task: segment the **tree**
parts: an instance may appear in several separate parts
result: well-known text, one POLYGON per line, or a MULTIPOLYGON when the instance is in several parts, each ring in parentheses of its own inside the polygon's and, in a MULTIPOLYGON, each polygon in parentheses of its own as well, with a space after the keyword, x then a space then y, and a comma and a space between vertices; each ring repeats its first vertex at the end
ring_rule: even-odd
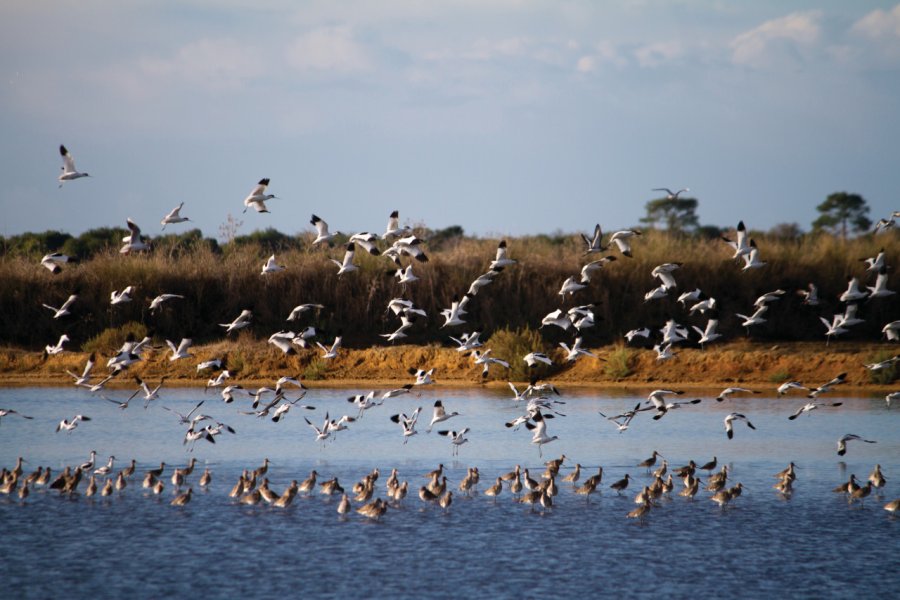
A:
POLYGON ((699 223, 696 211, 698 204, 698 200, 694 198, 659 198, 648 202, 645 206, 647 214, 641 221, 652 225, 658 222, 663 222, 670 233, 680 233, 686 230, 698 227, 699 223))
POLYGON ((867 231, 871 225, 871 221, 866 217, 870 209, 861 195, 844 192, 837 192, 831 194, 816 208, 821 214, 812 224, 814 230, 830 229, 835 233, 840 232, 842 239, 846 239, 849 225, 854 232, 867 231))

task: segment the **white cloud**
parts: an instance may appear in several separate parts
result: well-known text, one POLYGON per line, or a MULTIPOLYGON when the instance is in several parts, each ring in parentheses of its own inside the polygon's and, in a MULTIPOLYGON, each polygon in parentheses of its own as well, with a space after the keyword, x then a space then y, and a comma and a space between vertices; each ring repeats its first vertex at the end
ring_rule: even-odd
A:
POLYGON ((882 66, 886 65, 896 67, 900 61, 900 4, 889 11, 875 10, 867 14, 856 22, 849 31, 859 44, 856 59, 863 64, 876 64, 882 66))
POLYGON ((139 59, 138 68, 143 78, 148 78, 153 86, 173 81, 190 82, 208 89, 233 89, 243 86, 248 80, 265 75, 264 62, 254 48, 231 39, 201 39, 181 47, 169 58, 152 57, 139 59))
POLYGON ((372 63, 363 45, 356 41, 351 30, 345 27, 328 27, 314 30, 294 40, 286 49, 286 58, 289 65, 301 71, 327 71, 345 73, 371 69, 372 63))
POLYGON ((590 54, 585 54, 579 57, 576 62, 576 71, 583 73, 589 73, 597 70, 603 65, 611 65, 617 68, 621 68, 626 66, 628 62, 616 46, 616 45, 609 41, 597 42, 592 46, 590 54))
POLYGON ((679 42, 674 41, 670 42, 658 42, 646 45, 639 48, 635 51, 635 56, 640 67, 657 67, 669 63, 682 57, 684 50, 683 45, 679 42))
POLYGON ((766 68, 786 64, 794 64, 819 43, 822 37, 821 21, 823 14, 819 11, 795 12, 786 16, 770 20, 755 28, 739 35, 731 41, 732 60, 735 64, 757 68, 766 68))

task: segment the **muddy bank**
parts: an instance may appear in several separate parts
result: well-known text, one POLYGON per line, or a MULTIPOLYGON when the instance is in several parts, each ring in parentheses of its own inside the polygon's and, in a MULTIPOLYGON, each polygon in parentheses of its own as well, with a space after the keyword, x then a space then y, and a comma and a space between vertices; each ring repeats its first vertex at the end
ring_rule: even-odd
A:
MULTIPOLYGON (((562 384, 613 387, 648 386, 712 387, 742 384, 768 388, 793 379, 814 386, 846 371, 849 390, 892 390, 899 385, 900 367, 874 374, 863 365, 898 354, 900 346, 884 344, 834 344, 828 347, 821 343, 759 344, 743 341, 705 349, 681 349, 673 359, 659 363, 654 351, 614 345, 592 349, 598 358, 586 357, 566 365, 562 351, 550 351, 556 365, 535 370, 540 376, 562 384)), ((512 359, 514 368, 510 372, 493 365, 488 379, 481 378, 481 366, 475 366, 472 358, 447 347, 414 345, 342 350, 336 359, 322 360, 318 351, 302 350, 296 355, 286 356, 263 342, 224 342, 191 348, 194 359, 169 361, 163 348, 152 350, 115 384, 132 387, 134 374, 151 381, 167 376, 170 385, 205 385, 211 372, 197 372, 196 365, 204 359, 225 358, 236 382, 253 385, 270 382, 283 375, 297 375, 313 386, 360 386, 397 385, 411 381, 408 368, 434 369, 437 382, 448 385, 499 385, 527 379, 527 370, 512 359)), ((0 350, 0 385, 71 385, 72 379, 65 370, 80 374, 89 355, 72 351, 45 358, 38 353, 8 348, 0 350)), ((94 372, 95 380, 107 373, 105 356, 99 356, 94 372)))

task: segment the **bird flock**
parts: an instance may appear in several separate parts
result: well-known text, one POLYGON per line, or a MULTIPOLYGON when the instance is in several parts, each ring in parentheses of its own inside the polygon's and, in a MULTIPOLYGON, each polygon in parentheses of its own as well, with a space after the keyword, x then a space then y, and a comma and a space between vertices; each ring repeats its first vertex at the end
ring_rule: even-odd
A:
MULTIPOLYGON (((596 324, 596 302, 566 308, 565 303, 588 288, 598 273, 637 252, 642 232, 633 228, 613 232, 606 241, 599 223, 590 237, 583 234, 585 265, 562 282, 558 295, 562 306, 543 317, 540 327, 558 327, 574 339, 560 343, 566 364, 585 359, 601 360, 585 346, 583 332, 596 324), (618 253, 603 256, 613 247, 618 253)), ((196 371, 210 377, 205 389, 220 388, 222 403, 247 402, 248 408, 237 413, 280 423, 292 408, 315 411, 315 406, 300 403, 308 392, 298 376, 284 375, 271 386, 248 389, 233 381, 227 355, 199 360, 196 371), (298 393, 289 399, 290 387, 298 393)), ((354 276, 356 248, 392 262, 388 276, 396 278, 404 292, 418 280, 413 267, 429 262, 424 241, 400 223, 398 210, 391 213, 384 233, 361 232, 350 235, 341 259, 330 259, 340 279, 354 276)), ((718 328, 720 304, 697 287, 676 297, 689 316, 706 317, 706 324, 685 326, 670 318, 662 328, 646 326, 625 333, 626 344, 652 339, 658 362, 675 358, 677 344, 696 343, 703 347, 726 337, 718 328)), ((522 357, 533 377, 522 393, 510 382, 514 402, 526 405, 523 414, 504 425, 513 432, 524 425, 541 458, 544 446, 560 439, 548 429, 548 421, 566 416, 558 388, 536 377, 538 365, 554 365, 552 357, 536 349, 522 357)), ((75 385, 125 410, 133 398, 142 396, 145 410, 162 398, 166 375, 153 386, 133 375, 137 389, 124 402, 105 396, 106 386, 158 348, 150 336, 138 341, 131 335, 105 363, 109 371, 94 381, 98 357, 92 353, 80 374, 68 372, 75 385)), ((895 295, 887 286, 889 269, 883 249, 876 256, 863 259, 865 274, 849 277, 846 291, 839 295, 846 311, 823 321, 827 342, 864 321, 858 316, 859 304, 895 295), (866 286, 859 277, 874 276, 874 285, 866 286)), ((317 421, 303 417, 317 443, 332 445, 340 432, 360 426, 366 413, 393 398, 437 383, 434 369, 410 367, 411 381, 389 390, 354 395, 346 399, 356 410, 355 415, 326 415, 317 421)), ((468 310, 481 291, 518 263, 503 239, 485 270, 441 312, 443 331, 466 326, 468 310)), ((550 508, 562 459, 550 462, 540 483, 527 473, 501 476, 483 494, 497 498, 505 485, 521 501, 550 508)), ((674 410, 686 410, 703 399, 681 399, 684 390, 656 389, 631 409, 616 415, 599 414, 624 434, 643 411, 658 421, 674 410)), ((287 507, 298 492, 311 492, 316 484, 315 470, 303 484, 293 482, 280 496, 267 488, 266 465, 242 476, 233 495, 243 504, 268 503, 287 507)), ((342 349, 342 331, 325 344, 312 324, 297 331, 285 329, 272 333, 267 342, 284 355, 319 349, 324 362, 338 357, 342 349)), ((200 411, 204 399, 185 415, 163 405, 185 429, 182 445, 191 453, 196 443, 217 444, 223 434, 236 435, 236 428, 200 411)), ((512 357, 495 357, 480 339, 484 332, 474 324, 472 330, 447 336, 459 353, 470 357, 486 379, 492 369, 510 372, 512 357)), ((778 386, 777 396, 806 391, 806 401, 788 419, 842 404, 818 398, 846 380, 846 372, 814 388, 794 380, 778 386)), ((731 237, 721 237, 742 271, 760 270, 768 265, 742 220, 731 237)), ((403 339, 419 321, 429 318, 425 311, 403 296, 392 299, 385 310, 400 321, 396 330, 380 334, 388 344, 403 339)), ((96 477, 108 477, 100 495, 111 482, 114 457, 103 467, 94 469, 94 452, 88 462, 62 475, 49 487, 74 494, 83 475, 89 476, 88 491, 97 485, 96 477)), ((681 262, 669 262, 653 267, 649 277, 659 283, 644 294, 644 303, 675 296, 681 262)), ((665 481, 665 461, 651 485, 644 486, 635 501, 640 505, 627 516, 644 520, 655 500, 673 490, 671 473, 665 481)), ((372 500, 377 470, 353 489, 360 514, 378 519, 388 508, 387 500, 372 500)), ((765 314, 789 292, 778 288, 756 298, 749 315, 737 313, 746 332, 766 321, 765 314)), ((448 509, 453 497, 439 468, 419 491, 420 499, 448 509)), ((723 507, 741 495, 741 483, 726 489, 727 468, 706 482, 714 501, 723 507)), ((130 217, 120 254, 152 251, 152 242, 130 217)), ((243 201, 244 209, 268 214, 267 202, 279 198, 267 192, 270 180, 263 177, 243 201)), ((408 413, 398 412, 387 417, 399 427, 404 446, 416 435, 422 405, 408 413)), ((452 457, 479 431, 467 426, 435 432, 447 439, 452 457)), ((165 341, 169 362, 194 359, 191 338, 165 341)), ((331 245, 339 233, 314 213, 309 223, 317 230, 313 245, 331 245)), ((77 170, 71 154, 61 145, 63 164, 59 184, 90 176, 77 170)), ((230 322, 220 324, 226 337, 253 324, 253 311, 245 308, 230 322)), ((153 289, 149 304, 151 315, 186 296, 153 289)), ((295 324, 325 308, 321 303, 308 302, 297 305, 284 319, 295 324)), ((436 400, 426 434, 437 424, 462 416, 436 400)), ((685 496, 694 497, 700 484, 692 462, 676 474, 684 479, 685 496)), ((732 412, 723 419, 727 439, 733 439, 737 422, 756 430, 747 414, 732 412)), ((110 291, 110 307, 138 300, 136 285, 110 291)), ((55 431, 70 434, 93 417, 80 414, 60 420, 55 431)), ((40 264, 56 274, 74 259, 57 253, 44 256, 40 264)), ((18 487, 22 461, 11 470, 4 470, 2 493, 11 494, 18 487)), ((43 304, 56 320, 65 320, 79 296, 72 293, 60 307, 43 304)), ((272 254, 261 267, 260 277, 276 277, 287 268, 272 254)), ((398 503, 406 493, 406 484, 400 485, 394 472, 387 485, 388 499, 398 503)), ((589 497, 601 482, 602 469, 577 487, 575 493, 589 497)), ((181 215, 183 201, 161 219, 162 228, 191 220, 181 215)), ((809 307, 819 305, 817 286, 813 283, 796 292, 809 307)), ((468 495, 478 487, 478 470, 472 467, 458 490, 468 495)), ((838 455, 845 455, 848 442, 877 443, 856 434, 845 434, 838 442, 838 455)), ((747 388, 732 387, 722 391, 715 401, 729 401, 733 395, 761 393, 747 388)), ((900 320, 885 324, 882 330, 888 341, 900 341, 900 320)), ((45 346, 46 357, 61 354, 70 337, 63 333, 55 344, 45 346)), ((174 471, 172 481, 178 491, 195 466, 193 458, 188 468, 174 471)), ((863 367, 873 371, 895 367, 900 354, 863 367)), ((41 483, 42 472, 23 478, 19 493, 41 483)), ((632 477, 628 475, 609 486, 619 494, 627 488, 632 477)), ((877 233, 893 228, 896 213, 876 226, 877 233)), ((158 485, 164 464, 156 471, 148 471, 152 489, 158 485)), ((689 189, 655 188, 673 199, 689 189)), ((190 501, 192 489, 179 494, 172 504, 183 505, 190 501)), ((114 486, 124 490, 128 476, 119 471, 114 486)), ((0 409, 0 418, 8 415, 31 419, 11 409, 0 409)), ((349 496, 343 493, 339 513, 349 511, 349 496)), ((565 482, 579 483, 579 464, 565 482)), ((790 483, 781 474, 783 493, 794 482, 792 469, 790 483)), ((884 397, 888 406, 900 396, 898 391, 884 397)), ((659 453, 638 466, 652 467, 659 453)), ((329 493, 341 494, 336 478, 329 493)), ((861 489, 847 489, 851 497, 861 489)))

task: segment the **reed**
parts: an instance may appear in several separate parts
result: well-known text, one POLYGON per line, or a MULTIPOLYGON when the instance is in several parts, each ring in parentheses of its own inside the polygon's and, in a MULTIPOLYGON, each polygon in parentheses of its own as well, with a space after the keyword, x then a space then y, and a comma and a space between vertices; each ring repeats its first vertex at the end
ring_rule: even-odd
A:
MULTIPOLYGON (((383 342, 376 334, 393 331, 400 323, 384 310, 391 297, 406 296, 429 314, 409 331, 409 343, 445 342, 449 331, 441 328, 440 311, 468 289, 469 283, 488 268, 499 240, 456 237, 442 240, 429 250, 430 262, 413 266, 419 280, 405 290, 385 272, 393 266, 386 259, 358 252, 359 271, 339 278, 329 258, 341 259, 344 247, 310 248, 308 236, 295 236, 276 257, 288 270, 274 275, 260 276, 261 266, 273 249, 266 240, 216 245, 197 236, 160 245, 147 254, 121 257, 115 247, 106 246, 55 276, 39 265, 40 255, 53 248, 39 247, 0 254, 0 344, 38 349, 65 331, 73 341, 72 348, 99 345, 98 336, 132 322, 142 324, 155 339, 191 337, 199 343, 222 339, 224 329, 217 324, 229 322, 246 308, 255 315, 249 339, 264 339, 277 330, 313 325, 329 339, 341 331, 346 345, 361 347, 383 342), (79 294, 73 316, 54 321, 41 303, 57 305, 71 293, 79 294), (293 306, 306 302, 325 304, 321 313, 308 313, 300 324, 284 321, 293 306), (129 285, 137 286, 134 302, 112 308, 108 294, 129 285), (162 292, 185 295, 151 315, 148 301, 162 292)), ((860 260, 885 249, 888 265, 900 260, 900 236, 895 232, 843 241, 830 235, 809 235, 790 240, 754 234, 767 267, 743 273, 723 241, 672 236, 651 230, 634 242, 634 260, 609 251, 617 259, 595 275, 588 288, 564 300, 557 292, 565 277, 578 274, 586 259, 577 235, 535 236, 508 239, 509 255, 518 260, 472 299, 463 332, 478 327, 487 333, 527 331, 553 310, 595 301, 598 326, 585 332, 586 345, 595 346, 619 340, 627 330, 645 325, 657 327, 670 317, 684 324, 704 327, 706 316, 691 316, 674 300, 678 293, 698 287, 719 301, 720 330, 733 340, 745 335, 734 312, 751 313, 753 299, 779 287, 789 292, 767 312, 768 323, 750 333, 753 340, 822 340, 824 332, 819 316, 829 318, 844 307, 837 299, 851 274, 870 284, 860 260), (644 303, 643 294, 657 284, 649 272, 662 262, 684 262, 676 274, 678 291, 667 299, 644 303), (821 306, 805 307, 795 292, 811 281, 819 286, 821 306)), ((854 327, 846 337, 852 340, 877 340, 883 323, 900 318, 900 302, 893 297, 861 303, 860 313, 867 323, 854 327)), ((549 349, 572 336, 553 327, 540 329, 540 339, 549 349)), ((493 355, 515 361, 520 357, 506 356, 495 347, 493 355)), ((888 287, 900 287, 893 277, 888 287)))

